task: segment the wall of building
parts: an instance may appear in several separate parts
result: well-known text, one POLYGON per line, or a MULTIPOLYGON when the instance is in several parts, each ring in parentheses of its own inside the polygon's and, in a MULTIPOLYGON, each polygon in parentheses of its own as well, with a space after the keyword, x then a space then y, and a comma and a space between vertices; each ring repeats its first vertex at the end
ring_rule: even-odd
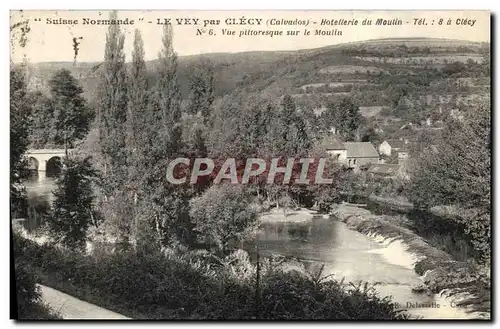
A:
POLYGON ((374 157, 372 158, 348 158, 347 163, 349 167, 356 168, 367 164, 374 163, 376 164, 379 163, 379 159, 378 157, 374 157))
POLYGON ((333 159, 338 161, 342 163, 345 163, 347 159, 347 150, 328 150, 327 152, 330 156, 333 159))
POLYGON ((385 140, 384 142, 380 144, 379 149, 379 154, 389 156, 391 156, 391 146, 385 140))

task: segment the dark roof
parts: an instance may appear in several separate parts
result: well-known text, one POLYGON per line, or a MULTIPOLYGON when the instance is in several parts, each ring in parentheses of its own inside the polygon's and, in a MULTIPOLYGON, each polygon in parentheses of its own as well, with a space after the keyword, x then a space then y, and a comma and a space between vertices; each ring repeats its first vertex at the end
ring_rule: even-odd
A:
POLYGON ((347 151, 347 156, 348 158, 352 157, 359 158, 377 158, 380 156, 379 155, 372 143, 368 142, 345 142, 344 144, 345 148, 347 151))
POLYGON ((373 164, 368 170, 368 172, 375 174, 388 175, 393 175, 397 173, 401 165, 397 164, 373 164))
POLYGON ((399 149, 404 148, 405 144, 404 145, 404 141, 400 140, 387 140, 388 144, 394 149, 399 149))
POLYGON ((322 147, 323 145, 326 149, 327 150, 344 150, 346 149, 342 141, 340 140, 335 136, 327 136, 323 139, 322 143, 322 147))

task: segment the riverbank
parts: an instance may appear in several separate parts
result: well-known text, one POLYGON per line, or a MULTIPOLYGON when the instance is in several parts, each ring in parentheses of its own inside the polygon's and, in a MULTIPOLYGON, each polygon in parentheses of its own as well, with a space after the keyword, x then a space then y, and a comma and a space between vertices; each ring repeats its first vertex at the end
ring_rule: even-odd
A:
POLYGON ((408 199, 402 197, 398 198, 390 197, 386 197, 374 195, 373 194, 368 196, 368 200, 382 205, 386 205, 399 208, 403 210, 408 209, 413 209, 414 205, 407 200, 408 199))
POLYGON ((305 209, 290 210, 285 213, 282 208, 275 209, 265 212, 260 215, 260 222, 263 223, 307 223, 311 222, 313 218, 317 213, 316 211, 305 209))
POLYGON ((412 268, 422 279, 422 284, 414 287, 413 291, 431 294, 445 302, 451 308, 460 309, 465 318, 489 319, 491 310, 490 279, 488 271, 476 265, 465 262, 454 261, 449 254, 430 245, 422 238, 407 228, 398 225, 399 218, 394 218, 391 222, 391 216, 378 216, 365 209, 348 204, 343 204, 335 207, 332 211, 333 216, 352 229, 367 235, 376 241, 387 246, 383 256, 389 261, 407 268, 412 268))
MULTIPOLYGON (((413 203, 409 202, 407 198, 403 197, 387 197, 375 195, 372 194, 367 197, 368 200, 376 204, 384 206, 388 206, 399 211, 404 212, 412 210, 416 208, 413 203)), ((446 206, 435 206, 428 209, 429 213, 434 215, 446 218, 450 218, 457 217, 462 218, 466 216, 470 216, 474 214, 474 210, 469 210, 459 209, 454 206, 446 206)))

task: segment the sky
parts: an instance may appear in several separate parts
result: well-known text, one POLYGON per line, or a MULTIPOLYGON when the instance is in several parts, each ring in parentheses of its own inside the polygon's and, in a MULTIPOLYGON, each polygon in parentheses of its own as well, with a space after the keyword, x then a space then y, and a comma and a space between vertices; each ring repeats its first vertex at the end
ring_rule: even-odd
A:
MULTIPOLYGON (((282 51, 315 48, 342 43, 383 38, 401 38, 426 37, 488 42, 490 38, 490 12, 484 11, 302 11, 179 11, 118 11, 118 18, 134 20, 134 25, 121 25, 126 37, 125 44, 126 61, 130 61, 134 30, 139 28, 144 39, 146 60, 156 59, 161 46, 162 25, 157 25, 157 20, 163 21, 170 19, 174 33, 174 49, 180 56, 219 52, 267 51, 282 51), (239 36, 240 32, 248 30, 257 31, 283 31, 283 36, 239 36), (379 26, 373 25, 378 18, 389 20, 401 20, 404 25, 392 26, 379 26), (271 25, 282 20, 292 21, 297 19, 302 21, 308 25, 271 25), (357 25, 321 25, 321 22, 333 24, 341 21, 357 21, 357 25), (314 36, 316 30, 333 31, 332 35, 314 36), (236 35, 223 35, 224 30, 233 31, 236 35), (298 35, 287 35, 287 31, 298 31, 298 35), (363 25, 364 19, 372 21, 372 25, 363 25), (196 35, 198 29, 204 29, 203 35, 196 35), (304 29, 310 30, 311 35, 305 35, 304 29), (198 19, 198 25, 194 25, 194 19, 198 19), (205 20, 209 25, 203 27, 205 20), (442 18, 442 25, 438 24, 442 18)), ((108 19, 109 11, 37 11, 11 11, 11 25, 25 20, 29 21, 30 30, 27 36, 28 42, 24 48, 18 44, 20 29, 11 32, 11 60, 18 63, 25 57, 31 62, 74 61, 73 37, 81 37, 77 62, 97 62, 103 60, 108 25, 83 25, 83 18, 94 20, 108 19), (77 20, 79 24, 50 24, 47 20, 56 21, 60 19, 71 21, 77 20)))

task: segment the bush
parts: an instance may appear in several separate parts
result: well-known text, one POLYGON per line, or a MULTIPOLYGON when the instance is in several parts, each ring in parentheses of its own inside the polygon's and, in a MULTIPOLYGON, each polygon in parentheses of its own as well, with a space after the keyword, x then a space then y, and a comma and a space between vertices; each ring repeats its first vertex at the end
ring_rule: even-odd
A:
POLYGON ((47 245, 40 247, 19 238, 15 252, 31 262, 43 272, 47 284, 83 299, 122 313, 134 318, 179 319, 394 319, 401 318, 389 299, 381 299, 366 287, 350 288, 342 283, 311 278, 297 272, 287 273, 266 258, 261 263, 260 277, 257 282, 256 266, 250 263, 247 252, 239 251, 221 259, 204 252, 135 255, 131 253, 102 254, 98 257, 82 255, 75 251, 61 250, 47 245))
MULTIPOLYGON (((37 278, 34 270, 30 263, 20 257, 15 257, 14 272, 15 274, 16 284, 15 288, 17 300, 17 305, 18 319, 56 319, 57 315, 45 305, 43 303, 41 299, 40 289, 37 285, 37 278)), ((19 239, 15 239, 19 242, 23 242, 19 239)), ((17 247, 21 245, 18 242, 17 247)))
POLYGON ((202 244, 214 248, 217 253, 223 255, 227 254, 230 250, 232 244, 242 241, 253 232, 257 225, 258 216, 256 210, 251 203, 248 193, 243 187, 226 184, 221 185, 213 185, 199 197, 192 199, 190 215, 195 225, 195 229, 202 244))
POLYGON ((17 302, 19 317, 22 318, 26 317, 26 315, 30 313, 33 305, 40 302, 40 293, 39 289, 36 285, 36 277, 35 277, 27 264, 22 262, 15 262, 16 290, 17 302))

